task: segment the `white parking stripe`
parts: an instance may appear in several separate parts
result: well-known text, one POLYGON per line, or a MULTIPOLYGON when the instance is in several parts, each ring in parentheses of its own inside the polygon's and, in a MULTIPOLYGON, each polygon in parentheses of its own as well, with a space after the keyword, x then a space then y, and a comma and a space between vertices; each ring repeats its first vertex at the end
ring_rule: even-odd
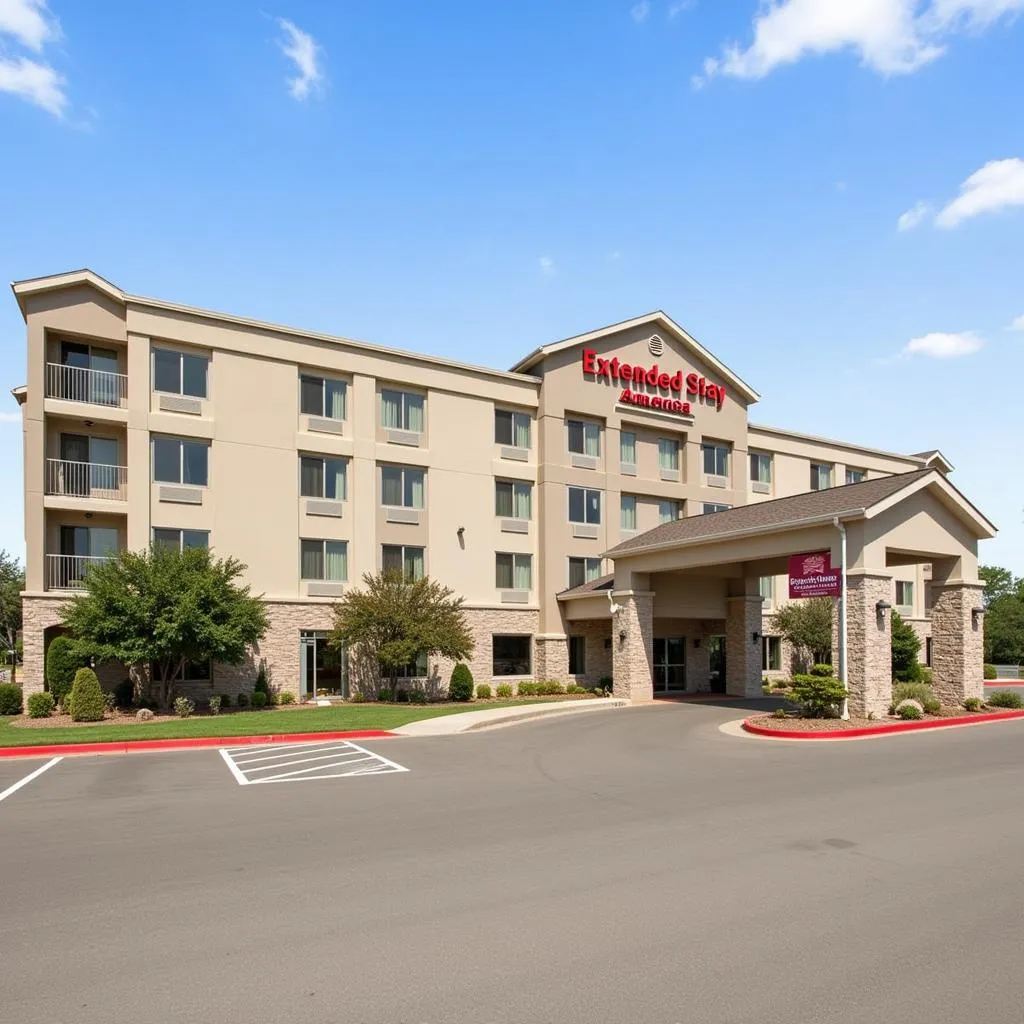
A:
POLYGON ((320 741, 316 743, 296 744, 290 744, 269 748, 265 745, 258 747, 224 748, 239 765, 259 761, 276 759, 286 753, 289 754, 337 744, 336 741, 320 741), (255 751, 261 756, 243 756, 255 751), (273 751, 267 754, 268 749, 273 751))
POLYGON ((308 762, 323 761, 338 758, 339 754, 361 760, 363 759, 358 751, 340 752, 336 750, 329 753, 311 757, 294 759, 286 761, 278 761, 271 764, 257 765, 253 767, 245 766, 239 763, 247 775, 263 771, 274 770, 308 762))
POLYGON ((349 741, 334 740, 303 744, 289 744, 275 749, 269 745, 241 748, 220 748, 220 754, 240 787, 278 782, 313 781, 317 779, 408 772, 407 768, 349 741))
POLYGON ((61 761, 64 757, 58 756, 52 759, 29 774, 0 793, 0 802, 12 795, 30 782, 61 761))
MULTIPOLYGON (((350 765, 352 761, 337 761, 333 763, 324 764, 297 770, 259 779, 249 779, 250 784, 258 784, 264 782, 274 782, 299 776, 321 771, 327 769, 350 765)), ((360 761, 369 760, 369 758, 361 758, 360 761)), ((349 774, 361 774, 358 771, 349 774)))

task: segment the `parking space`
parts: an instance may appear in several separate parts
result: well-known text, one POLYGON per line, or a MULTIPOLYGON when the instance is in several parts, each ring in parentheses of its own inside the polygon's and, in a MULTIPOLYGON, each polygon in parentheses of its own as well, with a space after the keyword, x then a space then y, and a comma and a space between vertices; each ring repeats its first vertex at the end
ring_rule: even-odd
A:
POLYGON ((288 782, 304 782, 405 772, 409 769, 350 741, 326 741, 282 745, 250 746, 221 749, 220 753, 236 781, 241 786, 288 782))
POLYGON ((45 772, 56 766, 63 759, 59 757, 52 758, 28 759, 14 759, 7 761, 0 761, 0 803, 12 796, 31 783, 45 772))

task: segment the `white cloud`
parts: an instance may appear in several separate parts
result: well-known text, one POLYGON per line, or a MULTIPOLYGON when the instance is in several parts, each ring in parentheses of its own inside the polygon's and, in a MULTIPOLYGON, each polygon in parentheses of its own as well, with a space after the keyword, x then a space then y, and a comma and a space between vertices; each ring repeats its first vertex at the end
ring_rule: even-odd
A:
POLYGON ((66 80, 50 66, 22 57, 12 59, 0 58, 0 91, 15 95, 48 111, 58 118, 62 118, 67 102, 67 97, 63 89, 66 80))
POLYGON ((42 108, 61 119, 68 102, 64 87, 66 79, 47 63, 22 55, 14 55, 7 52, 11 45, 28 50, 37 55, 41 55, 46 44, 59 40, 61 35, 59 22, 51 15, 44 0, 0 0, 0 92, 16 96, 42 108))
POLYGON ((278 40, 278 44, 284 54, 294 62, 298 75, 288 79, 289 92, 292 97, 298 100, 306 99, 312 87, 320 88, 323 84, 324 74, 319 62, 322 48, 311 35, 301 30, 290 20, 279 18, 278 23, 285 36, 278 40))
POLYGON ((923 201, 919 201, 915 205, 900 216, 897 223, 899 232, 905 232, 916 228, 932 211, 931 206, 923 201))
POLYGON ((10 35, 23 46, 37 53, 41 53, 45 44, 60 38, 60 24, 50 13, 44 0, 0 0, 0 35, 10 35))
POLYGON ((12 412, 0 411, 0 423, 22 423, 22 415, 20 411, 12 412))
POLYGON ((1024 313, 1014 319, 1008 327, 1007 330, 1018 331, 1024 331, 1024 313))
POLYGON ((981 349, 984 343, 974 332, 950 333, 934 332, 910 340, 900 353, 905 358, 921 355, 940 360, 964 357, 975 353, 981 349))
POLYGON ((542 273, 547 276, 552 276, 555 271, 555 267, 554 260, 549 256, 540 256, 538 261, 539 267, 542 273))
POLYGON ((646 0, 642 0, 630 9, 630 13, 635 23, 640 23, 647 19, 651 10, 651 4, 646 0))
POLYGON ((668 9, 668 19, 673 20, 681 14, 694 7, 697 0, 676 0, 676 2, 672 3, 668 9))
POLYGON ((950 229, 965 220, 983 213, 996 211, 1008 207, 1024 205, 1024 160, 1016 158, 991 161, 969 176, 961 186, 960 194, 940 211, 936 217, 936 225, 950 229))
POLYGON ((883 75, 909 74, 944 54, 948 35, 967 28, 982 29, 1004 16, 1024 10, 1024 0, 765 0, 753 22, 753 40, 744 48, 733 42, 723 47, 721 57, 705 63, 705 77, 720 74, 749 79, 762 78, 781 65, 791 64, 805 57, 852 50, 864 65, 883 75))

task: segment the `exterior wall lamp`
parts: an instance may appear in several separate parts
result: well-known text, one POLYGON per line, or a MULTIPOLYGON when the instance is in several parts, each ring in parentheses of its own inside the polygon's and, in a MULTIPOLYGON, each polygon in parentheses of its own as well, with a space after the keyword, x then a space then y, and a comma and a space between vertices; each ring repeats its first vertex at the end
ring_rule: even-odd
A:
POLYGON ((977 628, 981 617, 985 614, 985 607, 975 607, 971 609, 972 621, 972 627, 977 628))
POLYGON ((751 633, 752 643, 757 644, 760 639, 760 634, 757 630, 751 633))
POLYGON ((619 638, 620 644, 624 644, 627 636, 626 630, 619 630, 619 638))
POLYGON ((885 613, 891 609, 891 604, 884 600, 879 600, 876 604, 876 610, 880 623, 884 623, 885 617, 885 613))
POLYGON ((701 645, 701 638, 695 638, 693 642, 693 646, 695 649, 699 649, 701 645))

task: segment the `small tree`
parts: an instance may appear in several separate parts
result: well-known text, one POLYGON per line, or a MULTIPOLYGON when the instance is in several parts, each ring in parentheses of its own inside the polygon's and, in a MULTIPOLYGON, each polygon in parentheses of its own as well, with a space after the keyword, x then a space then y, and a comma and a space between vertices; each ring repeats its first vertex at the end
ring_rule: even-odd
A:
POLYGON ((22 626, 22 607, 21 594, 25 586, 25 577, 24 570, 17 559, 12 556, 5 550, 0 550, 0 641, 4 646, 5 661, 9 651, 11 659, 11 683, 15 682, 17 659, 17 635, 22 626))
POLYGON ((812 663, 830 663, 832 656, 833 607, 831 598, 823 597, 790 602, 774 614, 775 630, 812 663))
POLYGON ((85 590, 63 607, 63 622, 78 640, 85 642, 99 661, 118 661, 130 666, 151 667, 153 693, 162 706, 169 706, 172 687, 187 661, 211 660, 228 664, 241 664, 250 646, 258 642, 267 630, 267 616, 262 602, 237 582, 247 568, 235 558, 217 559, 206 549, 174 550, 156 547, 146 552, 123 551, 111 560, 95 564, 85 576, 85 590))
POLYGON ((891 663, 893 679, 902 682, 915 682, 921 679, 921 667, 918 660, 918 655, 921 645, 920 637, 894 608, 891 620, 891 663))
POLYGON ((334 606, 331 642, 335 647, 361 645, 376 659, 389 680, 390 696, 395 698, 399 669, 422 656, 439 656, 458 661, 469 656, 474 646, 462 609, 462 599, 455 596, 453 591, 428 577, 413 580, 396 571, 363 575, 364 589, 350 591, 334 606))
POLYGON ((66 635, 58 635, 50 643, 47 649, 45 659, 45 676, 48 689, 57 703, 62 703, 70 692, 77 670, 88 665, 88 657, 80 645, 66 635))
POLYGON ((70 712, 73 720, 87 722, 102 721, 106 705, 105 698, 96 674, 91 668, 82 668, 77 671, 71 690, 70 703, 70 712))

